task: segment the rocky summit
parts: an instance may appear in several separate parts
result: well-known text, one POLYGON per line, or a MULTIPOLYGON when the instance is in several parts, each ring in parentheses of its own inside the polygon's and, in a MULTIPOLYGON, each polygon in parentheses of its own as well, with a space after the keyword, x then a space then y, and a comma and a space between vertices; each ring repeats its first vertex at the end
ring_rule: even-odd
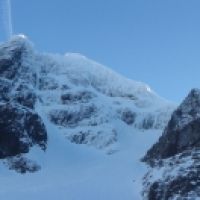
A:
POLYGON ((168 124, 159 140, 147 153, 143 159, 146 162, 151 166, 149 171, 146 175, 144 179, 144 183, 145 187, 144 194, 145 198, 150 200, 185 199, 197 199, 197 197, 200 197, 200 166, 200 89, 193 89, 178 108, 174 112, 168 124))

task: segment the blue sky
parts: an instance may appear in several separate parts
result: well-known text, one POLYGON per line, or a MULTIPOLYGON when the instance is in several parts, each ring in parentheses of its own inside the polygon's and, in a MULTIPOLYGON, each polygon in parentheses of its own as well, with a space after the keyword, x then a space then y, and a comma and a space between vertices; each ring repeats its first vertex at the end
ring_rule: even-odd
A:
POLYGON ((200 87, 200 32, 200 0, 94 0, 11 0, 12 8, 13 29, 15 33, 24 33, 32 40, 38 50, 58 53, 73 52, 79 52, 101 63, 106 65, 129 78, 145 82, 160 95, 172 101, 179 102, 185 97, 191 88, 196 87, 200 87))

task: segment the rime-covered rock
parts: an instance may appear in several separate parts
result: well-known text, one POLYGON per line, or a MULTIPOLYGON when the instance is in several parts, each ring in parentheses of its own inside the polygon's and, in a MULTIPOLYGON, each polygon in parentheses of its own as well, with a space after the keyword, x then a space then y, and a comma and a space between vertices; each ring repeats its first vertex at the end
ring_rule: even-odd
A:
MULTIPOLYGON (((36 78, 37 80, 36 69, 29 65, 26 59, 30 59, 31 55, 31 48, 28 43, 24 41, 24 39, 17 37, 10 42, 10 44, 4 44, 0 46, 0 117, 0 159, 4 159, 21 155, 29 152, 31 148, 35 145, 39 147, 43 150, 45 150, 47 146, 47 134, 45 126, 42 119, 39 115, 34 108, 37 100, 36 87, 36 78)), ((22 166, 23 162, 20 162, 20 166, 17 167, 18 162, 15 163, 15 168, 19 170, 22 166)))
POLYGON ((145 198, 151 200, 157 200, 178 199, 182 200, 187 199, 195 199, 200 196, 200 155, 199 151, 200 147, 200 89, 193 89, 182 103, 173 114, 168 124, 159 140, 147 153, 143 159, 143 161, 147 162, 151 167, 148 173, 144 179, 144 187, 145 185, 144 194, 145 198))
POLYGON ((8 104, 10 103, 6 104, 0 105, 0 117, 1 115, 0 122, 0 158, 5 158, 9 156, 14 156, 23 153, 27 153, 32 146, 35 145, 39 145, 43 150, 46 148, 47 136, 44 124, 42 122, 41 118, 33 111, 31 111, 16 104, 8 104))
POLYGON ((146 156, 145 156, 144 160, 148 162, 150 160, 157 159, 161 159, 170 157, 182 152, 185 150, 197 147, 200 147, 200 90, 196 89, 193 89, 186 98, 180 106, 176 109, 171 118, 168 124, 158 142, 148 151, 146 156))

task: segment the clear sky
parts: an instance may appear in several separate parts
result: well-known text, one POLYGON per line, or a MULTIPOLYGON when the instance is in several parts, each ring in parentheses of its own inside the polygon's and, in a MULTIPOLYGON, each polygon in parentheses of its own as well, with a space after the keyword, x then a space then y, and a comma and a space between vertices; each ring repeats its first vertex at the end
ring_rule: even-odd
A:
POLYGON ((49 52, 63 53, 68 52, 78 52, 101 63, 130 78, 145 82, 160 95, 172 101, 179 102, 185 97, 191 88, 196 87, 200 88, 200 0, 11 0, 12 8, 13 29, 14 33, 24 33, 32 40, 38 50, 49 52))

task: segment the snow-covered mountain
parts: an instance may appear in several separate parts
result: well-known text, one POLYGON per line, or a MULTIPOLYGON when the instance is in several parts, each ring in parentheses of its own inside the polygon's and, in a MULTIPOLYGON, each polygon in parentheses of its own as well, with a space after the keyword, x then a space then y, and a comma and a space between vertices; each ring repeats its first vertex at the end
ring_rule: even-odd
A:
POLYGON ((143 160, 147 162, 151 166, 148 173, 146 175, 144 181, 144 187, 145 185, 144 194, 145 198, 151 200, 157 200, 178 199, 182 200, 187 199, 191 200, 200 198, 200 177, 199 179, 200 171, 200 123, 200 89, 193 89, 178 108, 174 112, 163 134, 160 138, 158 142, 149 150, 143 160))
POLYGON ((141 180, 146 171, 146 166, 139 161, 146 151, 161 133, 166 125, 175 106, 157 95, 146 84, 130 80, 95 62, 79 54, 69 53, 63 56, 40 53, 34 50, 33 46, 25 36, 16 36, 10 41, 0 46, 0 111, 1 115, 0 124, 0 152, 1 164, 0 183, 1 181, 0 199, 12 200, 17 199, 35 199, 86 200, 95 199, 104 200, 119 199, 117 200, 142 199, 141 193, 142 187, 141 180))

